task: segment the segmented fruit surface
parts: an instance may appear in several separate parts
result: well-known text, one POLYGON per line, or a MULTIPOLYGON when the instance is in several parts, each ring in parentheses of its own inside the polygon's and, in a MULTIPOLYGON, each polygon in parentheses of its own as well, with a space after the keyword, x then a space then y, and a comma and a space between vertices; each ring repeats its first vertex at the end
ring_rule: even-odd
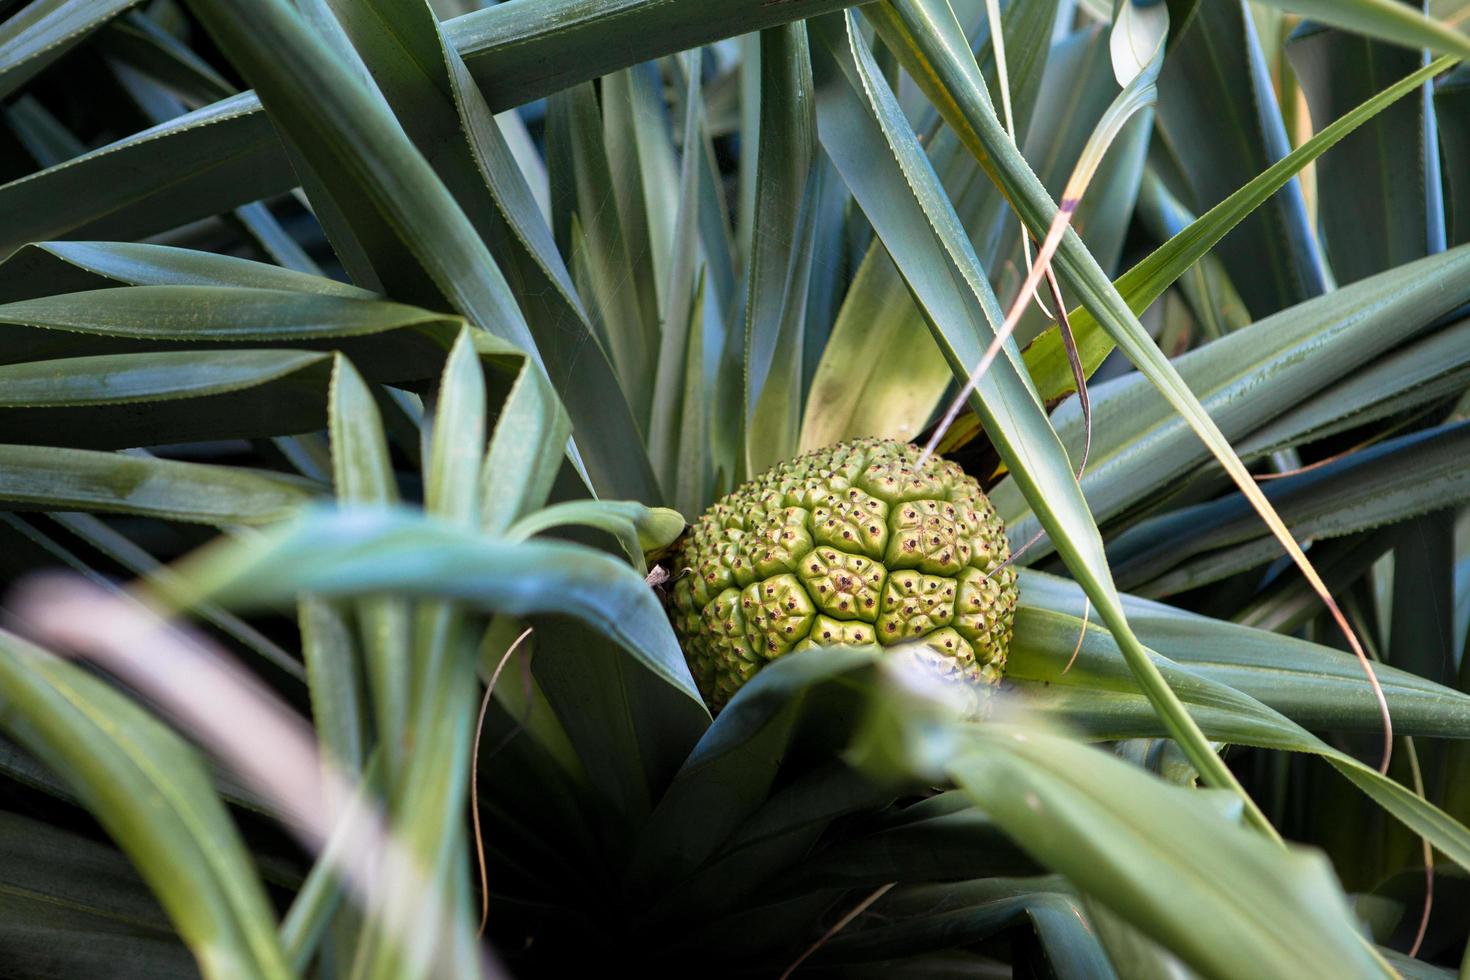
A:
POLYGON ((743 485, 703 513, 673 557, 672 618, 696 680, 711 707, 718 709, 766 663, 791 651, 814 645, 922 644, 924 660, 949 673, 991 686, 1001 681, 1017 600, 1016 573, 1004 563, 1010 554, 1002 522, 976 481, 955 464, 933 456, 919 464, 919 448, 893 440, 860 439, 813 451, 779 465, 743 485))

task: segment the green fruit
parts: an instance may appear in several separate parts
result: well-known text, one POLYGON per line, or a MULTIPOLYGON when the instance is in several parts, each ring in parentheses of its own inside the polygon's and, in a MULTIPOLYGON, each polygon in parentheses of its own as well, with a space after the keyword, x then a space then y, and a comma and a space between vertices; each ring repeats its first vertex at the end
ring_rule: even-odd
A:
POLYGON ((1002 678, 1017 598, 1015 571, 1004 564, 1010 553, 1003 525, 978 483, 955 464, 932 456, 920 466, 918 447, 890 440, 859 439, 808 453, 777 466, 735 490, 703 514, 672 558, 672 619, 698 685, 712 708, 718 709, 766 663, 786 653, 811 646, 922 643, 927 661, 954 675, 993 687, 1002 678))

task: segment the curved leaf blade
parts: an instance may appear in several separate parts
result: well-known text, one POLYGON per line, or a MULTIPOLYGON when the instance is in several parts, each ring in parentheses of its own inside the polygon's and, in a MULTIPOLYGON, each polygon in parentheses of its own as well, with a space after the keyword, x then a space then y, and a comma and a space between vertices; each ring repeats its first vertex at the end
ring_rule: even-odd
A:
POLYGON ((287 978, 293 975, 286 963, 266 895, 243 844, 197 755, 163 724, 94 677, 6 632, 0 632, 0 688, 6 693, 0 723, 68 781, 146 877, 208 976, 287 978))
MULTIPOLYGON (((1117 279, 1116 288, 1134 314, 1142 313, 1164 290, 1211 250, 1232 229, 1290 181, 1303 168, 1359 126, 1454 64, 1456 59, 1449 56, 1436 61, 1392 85, 1333 122, 1229 196, 1117 279)), ((1060 397, 1074 389, 1073 377, 1059 331, 1054 328, 1041 335, 1026 351, 1026 365, 1047 402, 1060 397)), ((1068 313, 1087 374, 1094 372, 1116 343, 1085 304, 1068 313)))
POLYGON ((1351 911, 1323 856, 1296 847, 1285 851, 1221 816, 1194 792, 1162 783, 1110 755, 1031 728, 984 727, 974 731, 972 747, 948 766, 962 787, 1029 851, 1205 975, 1228 978, 1241 970, 1286 976, 1324 971, 1334 976, 1371 978, 1385 973, 1360 943, 1351 911), (1195 846, 1204 827, 1208 827, 1209 847, 1195 846))
POLYGON ((306 481, 262 471, 107 452, 35 446, 0 445, 0 502, 19 510, 71 510, 133 514, 215 526, 268 524, 285 519, 316 497, 319 488, 306 481))
POLYGON ((52 62, 139 1, 137 0, 37 0, 0 24, 0 98, 9 95, 52 62))
MULTIPOLYGON (((957 377, 967 378, 1003 318, 954 211, 850 17, 823 23, 814 31, 830 54, 829 82, 818 84, 822 141, 879 234, 887 243, 915 294, 926 307, 931 327, 957 377)), ((1101 547, 1101 536, 1082 496, 1064 450, 1026 378, 1013 346, 1008 346, 975 387, 971 401, 1000 455, 1057 538, 1064 559, 1120 638, 1153 703, 1194 764, 1214 784, 1235 789, 1250 810, 1254 806, 1212 750, 1131 633, 1101 547)), ((964 41, 947 6, 943 12, 928 11, 951 28, 937 44, 960 46, 964 41)), ((968 66, 955 54, 969 86, 983 91, 971 58, 968 66)), ((881 16, 897 15, 887 3, 877 9, 881 16)), ((1258 825, 1270 832, 1263 816, 1254 811, 1258 825)))

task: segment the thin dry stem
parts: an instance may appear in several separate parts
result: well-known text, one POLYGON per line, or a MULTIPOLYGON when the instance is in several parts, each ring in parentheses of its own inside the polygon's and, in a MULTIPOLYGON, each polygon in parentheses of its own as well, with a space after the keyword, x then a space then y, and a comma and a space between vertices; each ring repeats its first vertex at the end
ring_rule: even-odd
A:
POLYGON ((1312 471, 1340 460, 1354 453, 1370 447, 1387 439, 1422 418, 1427 412, 1421 412, 1347 449, 1313 463, 1280 472, 1258 474, 1254 477, 1259 482, 1271 481, 1312 471))
MULTIPOLYGON (((1433 907, 1435 874, 1433 859, 1433 848, 1428 839, 1421 836, 1422 853, 1424 865, 1426 890, 1421 912, 1420 920, 1414 941, 1407 955, 1412 958, 1417 956, 1426 936, 1433 907)), ((1410 737, 1405 737, 1405 745, 1409 761, 1415 793, 1422 799, 1427 799, 1421 766, 1414 740, 1410 737)))
POLYGON ((780 980, 787 980, 800 965, 870 907, 898 883, 890 882, 878 888, 845 915, 810 946, 781 974, 780 980))
MULTIPOLYGON (((1020 149, 1016 133, 1002 19, 998 0, 987 0, 986 9, 999 86, 1005 129, 1013 144, 1020 149)), ((1021 230, 1021 240, 1027 273, 1031 271, 1033 264, 1031 249, 1033 241, 1028 230, 1023 226, 1021 230)), ((1031 295, 1036 305, 1048 319, 1055 319, 1040 297, 1039 290, 1033 290, 1031 295)))
MULTIPOLYGON (((1376 673, 1358 637, 1313 565, 1239 459, 1230 454, 1216 454, 1221 464, 1321 599, 1358 661, 1368 681, 1379 710, 1384 736, 1379 772, 1387 775, 1393 747, 1393 724, 1387 700, 1376 673)), ((952 403, 921 453, 920 465, 931 455, 1015 328, 1025 304, 1027 292, 1035 287, 1049 264, 1069 225, 1081 191, 1069 184, 1043 243, 1037 262, 992 342, 952 403)))
POLYGON ((1050 270, 1050 261, 1070 223, 1070 217, 1078 202, 1072 197, 1065 197, 1044 241, 1036 262, 1011 306, 1002 324, 964 385, 951 402, 945 414, 924 447, 919 462, 921 466, 933 453, 936 446, 950 427, 1014 331, 1027 302, 1028 295, 1035 290, 1044 274, 1050 270))
POLYGON ((1090 611, 1090 600, 1084 595, 1084 610, 1081 619, 1081 626, 1075 647, 1062 673, 1065 676, 1073 666, 1079 654, 1084 642, 1088 627, 1090 611))
MULTIPOLYGON (((1030 234, 1023 229, 1022 239, 1023 253, 1028 274, 1032 269, 1034 262, 1031 250, 1034 242, 1030 234)), ((1041 298, 1039 287, 1032 292, 1032 298, 1036 306, 1046 318, 1055 321, 1057 317, 1046 305, 1041 298)), ((1047 269, 1049 276, 1052 270, 1047 269)))
POLYGON ((473 828, 481 895, 481 915, 476 935, 483 936, 488 920, 488 879, 487 864, 481 832, 481 823, 478 800, 478 778, 481 735, 492 695, 500 676, 508 662, 522 643, 533 631, 533 627, 526 627, 509 646, 498 662, 487 684, 476 722, 472 753, 470 794, 473 828))
POLYGON ((1093 434, 1092 412, 1086 374, 1071 326, 1069 318, 1054 271, 1048 265, 1047 274, 1048 284, 1058 311, 1057 324, 1073 377, 1083 423, 1084 437, 1082 450, 1076 471, 1076 478, 1080 483, 1089 457, 1093 434))
MULTIPOLYGON (((1084 442, 1074 477, 1080 482, 1083 476, 1090 452, 1092 437, 1092 414, 1086 377, 1057 280, 1052 269, 1048 266, 1046 273, 1047 281, 1059 312, 1058 327, 1073 375, 1075 388, 1078 394, 1084 429, 1084 442)), ((1014 563, 1042 538, 1044 532, 1038 531, 996 568, 984 576, 987 580, 1014 563)))
POLYGON ((1367 678, 1379 709, 1384 735, 1384 747, 1378 771, 1382 775, 1387 776, 1392 754, 1393 734, 1392 719, 1384 691, 1373 667, 1356 633, 1351 627, 1341 609, 1316 570, 1258 488, 1249 479, 1246 472, 1244 480, 1233 474, 1255 508, 1261 515, 1326 606, 1335 623, 1346 639, 1367 678))

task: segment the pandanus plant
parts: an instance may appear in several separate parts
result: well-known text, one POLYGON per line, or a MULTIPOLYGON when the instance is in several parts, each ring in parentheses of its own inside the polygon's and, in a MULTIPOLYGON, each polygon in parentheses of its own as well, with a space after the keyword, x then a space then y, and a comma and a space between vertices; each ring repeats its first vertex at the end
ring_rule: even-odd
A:
POLYGON ((659 3, 652 0, 0 0, 0 561, 9 591, 0 643, 0 972, 27 977, 561 976, 590 969, 709 975, 1441 976, 1465 954, 1470 675, 1464 665, 1470 277, 1470 119, 1459 2, 920 0, 659 3))

